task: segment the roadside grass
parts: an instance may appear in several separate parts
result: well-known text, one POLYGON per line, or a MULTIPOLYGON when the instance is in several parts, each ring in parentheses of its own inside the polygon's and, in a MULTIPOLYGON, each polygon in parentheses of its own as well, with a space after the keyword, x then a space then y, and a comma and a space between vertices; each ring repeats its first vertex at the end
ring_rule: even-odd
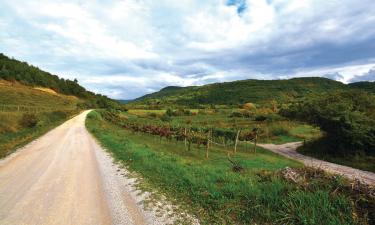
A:
POLYGON ((309 142, 302 146, 296 150, 300 153, 306 155, 326 161, 359 169, 367 171, 374 172, 375 174, 375 156, 367 155, 342 156, 337 155, 329 154, 330 151, 327 150, 329 144, 325 143, 325 139, 323 138, 315 141, 309 142))
POLYGON ((13 152, 18 148, 24 145, 41 136, 46 133, 53 128, 61 124, 74 115, 78 113, 78 111, 69 111, 58 111, 38 113, 34 115, 36 115, 38 122, 35 127, 23 127, 18 123, 22 117, 23 113, 17 112, 0 112, 0 158, 5 157, 13 152))
POLYGON ((7 156, 18 148, 38 137, 60 124, 78 112, 77 105, 81 100, 73 96, 69 96, 48 92, 45 90, 40 90, 14 82, 11 82, 0 80, 0 158, 7 156), (29 116, 26 118, 26 125, 21 121, 25 115, 29 116), (35 121, 27 121, 27 118, 29 120, 33 119, 35 121), (28 125, 27 122, 33 122, 28 125))
POLYGON ((298 185, 281 177, 277 171, 287 166, 297 168, 302 167, 300 163, 287 159, 260 148, 254 153, 250 151, 251 146, 240 146, 239 152, 232 158, 245 169, 241 172, 234 172, 226 157, 228 149, 216 147, 210 149, 209 159, 204 159, 204 151, 196 148, 186 151, 183 142, 169 142, 149 135, 133 133, 102 119, 98 112, 94 111, 88 115, 86 122, 87 128, 101 143, 105 148, 112 152, 115 158, 123 163, 131 171, 135 171, 143 177, 141 181, 164 194, 171 200, 181 205, 200 220, 202 224, 333 224, 366 224, 366 218, 357 218, 353 200, 347 195, 336 190, 341 178, 318 181, 312 181, 308 184, 298 185))

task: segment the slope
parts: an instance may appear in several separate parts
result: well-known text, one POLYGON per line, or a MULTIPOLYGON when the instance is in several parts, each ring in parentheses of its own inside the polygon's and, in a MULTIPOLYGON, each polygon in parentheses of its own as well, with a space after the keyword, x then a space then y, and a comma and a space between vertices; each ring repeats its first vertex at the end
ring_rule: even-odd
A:
POLYGON ((67 119, 79 111, 77 106, 84 101, 74 96, 70 96, 40 90, 29 86, 23 85, 17 82, 12 82, 0 80, 0 158, 6 156, 18 147, 28 142, 44 133, 67 119))
POLYGON ((275 100, 279 102, 288 102, 305 96, 312 93, 318 93, 335 90, 348 88, 345 84, 325 78, 310 77, 308 78, 295 78, 287 80, 247 80, 210 84, 202 86, 178 87, 169 87, 161 89, 159 92, 149 94, 135 100, 131 105, 181 105, 189 107, 197 107, 203 105, 208 105, 212 104, 221 105, 236 105, 251 102, 259 104, 275 100))

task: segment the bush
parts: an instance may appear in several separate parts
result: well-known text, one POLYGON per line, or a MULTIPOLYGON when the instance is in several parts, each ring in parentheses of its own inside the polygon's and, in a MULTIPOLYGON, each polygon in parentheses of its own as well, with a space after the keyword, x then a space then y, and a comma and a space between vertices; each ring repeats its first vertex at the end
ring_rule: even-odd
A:
POLYGON ((166 115, 170 117, 173 116, 173 110, 169 108, 166 110, 165 116, 166 115))
POLYGON ((288 129, 282 126, 275 126, 270 129, 270 133, 274 136, 288 135, 289 133, 288 129))
POLYGON ((365 92, 357 91, 341 91, 328 95, 311 96, 303 101, 292 104, 289 108, 281 110, 280 113, 284 116, 311 123, 320 127, 327 135, 326 137, 331 145, 330 153, 345 155, 353 155, 365 153, 371 155, 375 155, 375 97, 365 92))
POLYGON ((28 128, 32 128, 36 126, 38 122, 38 119, 36 115, 32 113, 25 113, 24 115, 23 113, 21 120, 19 122, 22 127, 28 128))
POLYGON ((235 111, 231 113, 229 117, 236 117, 241 118, 245 116, 240 112, 236 111, 235 111))
POLYGON ((147 116, 151 118, 157 118, 157 114, 155 113, 148 113, 147 116))
POLYGON ((165 114, 159 119, 162 121, 167 122, 171 121, 171 117, 169 115, 165 114))
POLYGON ((260 121, 259 122, 267 120, 267 117, 263 115, 259 115, 257 116, 256 116, 254 120, 256 121, 260 121))

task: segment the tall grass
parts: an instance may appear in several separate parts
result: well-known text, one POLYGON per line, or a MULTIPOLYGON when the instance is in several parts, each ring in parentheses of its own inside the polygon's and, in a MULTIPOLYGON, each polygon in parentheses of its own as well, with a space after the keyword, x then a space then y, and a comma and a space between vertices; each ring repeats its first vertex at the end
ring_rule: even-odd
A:
POLYGON ((42 135, 51 129, 62 123, 73 115, 79 112, 74 110, 72 111, 60 111, 46 112, 34 114, 26 114, 19 112, 14 112, 10 113, 0 112, 0 158, 7 156, 19 147, 25 144, 42 135), (32 115, 34 121, 24 121, 25 119, 24 115, 32 115), (31 126, 30 122, 36 123, 31 126))

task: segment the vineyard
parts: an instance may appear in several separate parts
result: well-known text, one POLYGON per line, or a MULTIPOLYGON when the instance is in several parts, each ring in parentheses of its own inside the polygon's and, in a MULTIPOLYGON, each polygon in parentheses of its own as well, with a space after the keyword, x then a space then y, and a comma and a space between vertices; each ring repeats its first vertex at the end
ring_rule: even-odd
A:
POLYGON ((206 158, 208 158, 209 154, 210 145, 217 145, 222 146, 228 149, 232 148, 233 153, 236 153, 237 146, 238 142, 248 143, 253 140, 254 146, 254 151, 256 151, 256 144, 257 142, 259 129, 255 127, 249 131, 233 130, 210 127, 179 126, 170 125, 143 124, 129 121, 120 117, 115 113, 107 111, 102 111, 101 114, 104 119, 108 121, 121 126, 126 129, 130 130, 134 132, 147 134, 160 137, 160 139, 165 139, 169 141, 175 140, 176 141, 183 141, 187 150, 191 151, 191 145, 195 144, 197 148, 204 146, 206 150, 206 158))

